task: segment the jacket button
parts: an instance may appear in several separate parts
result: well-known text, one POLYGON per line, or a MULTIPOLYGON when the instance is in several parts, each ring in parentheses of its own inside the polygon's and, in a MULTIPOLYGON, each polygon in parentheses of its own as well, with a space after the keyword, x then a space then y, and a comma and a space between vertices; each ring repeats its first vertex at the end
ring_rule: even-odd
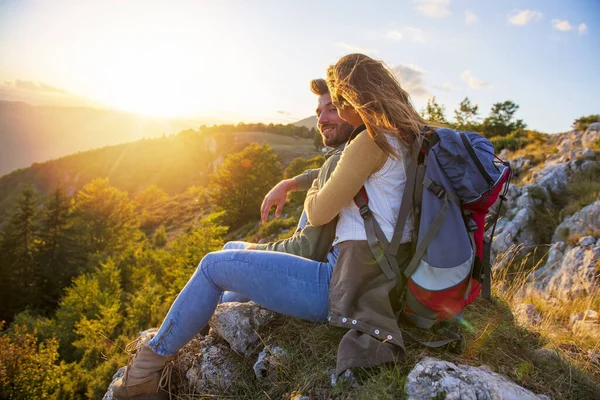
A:
POLYGON ((356 322, 358 321, 354 320, 353 319, 352 324, 356 325, 358 323, 356 322))
POLYGON ((375 334, 379 335, 380 331, 377 329, 375 329, 374 333, 375 331, 375 334))
POLYGON ((345 322, 343 323, 347 322, 347 318, 342 318, 342 322, 345 322))
POLYGON ((392 340, 394 338, 390 335, 388 335, 387 338, 388 340, 392 340))

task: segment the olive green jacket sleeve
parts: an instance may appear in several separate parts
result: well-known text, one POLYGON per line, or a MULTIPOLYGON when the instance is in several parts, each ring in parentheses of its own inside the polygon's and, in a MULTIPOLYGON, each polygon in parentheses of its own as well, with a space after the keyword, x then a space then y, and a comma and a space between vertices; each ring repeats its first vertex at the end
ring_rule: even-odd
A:
POLYGON ((320 169, 311 169, 305 171, 301 174, 294 177, 297 185, 297 191, 307 191, 312 185, 314 180, 318 178, 318 176, 320 169))
MULTIPOLYGON (((337 218, 334 218, 330 223, 317 227, 313 226, 309 223, 303 228, 299 227, 292 237, 271 243, 254 245, 256 250, 264 250, 282 252, 299 256, 317 261, 326 261, 328 253, 335 237, 335 233, 337 218)), ((300 178, 310 180, 308 187, 313 183, 314 179, 310 179, 310 174, 318 173, 317 181, 319 186, 323 186, 335 168, 343 150, 343 145, 341 147, 332 152, 325 162, 320 170, 310 170, 301 175, 307 174, 308 178, 300 178)))

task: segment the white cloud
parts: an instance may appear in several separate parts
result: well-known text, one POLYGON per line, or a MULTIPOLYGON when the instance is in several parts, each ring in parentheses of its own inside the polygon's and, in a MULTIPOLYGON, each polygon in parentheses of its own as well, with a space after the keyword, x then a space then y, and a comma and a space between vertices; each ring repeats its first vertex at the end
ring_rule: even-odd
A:
POLYGON ((404 36, 401 31, 397 30, 391 30, 386 33, 386 37, 392 40, 398 41, 402 40, 404 36))
POLYGON ((405 27, 404 30, 406 35, 412 39, 414 41, 420 43, 426 43, 424 31, 418 28, 410 27, 405 27))
POLYGON ((564 32, 572 30, 573 28, 569 23, 567 20, 554 19, 553 18, 552 23, 553 28, 564 32))
POLYGON ((587 25, 585 23, 581 23, 578 27, 578 33, 582 35, 587 33, 587 25))
POLYGON ((469 70, 465 70, 461 75, 461 79, 467 83, 468 87, 475 89, 482 88, 490 85, 490 83, 488 82, 483 81, 478 78, 469 70))
POLYGON ((423 14, 429 17, 436 18, 443 18, 451 15, 451 13, 448 8, 449 8, 450 0, 415 0, 417 10, 423 14))
POLYGON ((413 65, 400 64, 391 68, 402 86, 411 96, 425 98, 430 97, 430 94, 426 87, 424 79, 424 72, 420 67, 413 65))
POLYGON ((532 10, 516 10, 508 19, 511 24, 516 25, 527 25, 531 21, 535 21, 540 20, 544 15, 540 12, 532 10))
POLYGON ((478 16, 474 13, 468 10, 466 10, 465 13, 465 23, 468 24, 473 24, 479 21, 479 20, 478 16))
POLYGON ((375 33, 374 37, 384 37, 388 39, 396 41, 400 41, 406 39, 419 43, 426 43, 425 34, 423 30, 416 28, 407 26, 398 29, 388 30, 389 31, 375 33))
POLYGON ((336 42, 335 45, 346 50, 351 53, 357 53, 370 54, 372 55, 377 53, 377 50, 373 49, 366 48, 349 44, 344 42, 336 42))
POLYGON ((437 89, 442 90, 447 92, 451 92, 460 89, 457 87, 455 87, 451 84, 447 82, 446 82, 442 84, 444 85, 438 86, 440 85, 433 86, 437 89))

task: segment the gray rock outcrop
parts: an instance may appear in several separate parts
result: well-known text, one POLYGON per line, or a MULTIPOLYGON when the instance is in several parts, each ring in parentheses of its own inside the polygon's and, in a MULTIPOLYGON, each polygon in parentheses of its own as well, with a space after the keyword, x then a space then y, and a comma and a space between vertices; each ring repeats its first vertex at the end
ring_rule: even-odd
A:
POLYGON ((452 400, 503 399, 511 399, 532 400, 549 399, 544 395, 537 395, 502 376, 491 371, 487 366, 478 367, 457 364, 429 357, 424 357, 409 374, 404 389, 409 400, 441 399, 452 400))
POLYGON ((284 364, 288 357, 287 351, 283 348, 279 346, 266 346, 259 355, 257 361, 254 365, 253 368, 255 375, 259 381, 265 380, 269 381, 275 379, 278 375, 281 375, 281 371, 284 364))
POLYGON ((581 294, 589 293, 600 283, 600 272, 597 268, 600 264, 600 201, 596 201, 567 218, 558 226, 553 236, 553 244, 550 250, 545 265, 536 271, 532 277, 536 284, 536 288, 544 294, 567 300, 581 294))
POLYGON ((252 351, 259 338, 256 332, 274 318, 275 313, 259 306, 252 302, 244 303, 238 303, 232 302, 219 305, 209 323, 212 329, 221 337, 228 342, 232 350, 245 355, 252 351))

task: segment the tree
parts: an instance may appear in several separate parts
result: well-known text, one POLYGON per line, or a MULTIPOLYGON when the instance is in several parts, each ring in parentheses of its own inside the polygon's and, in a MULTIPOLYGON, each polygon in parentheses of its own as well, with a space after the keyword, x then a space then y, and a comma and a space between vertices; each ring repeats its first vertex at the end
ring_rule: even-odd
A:
MULTIPOLYGON (((13 334, 9 335, 4 332, 0 333, 0 398, 13 399, 42 399, 55 398, 60 375, 60 368, 56 363, 58 359, 58 342, 54 339, 47 339, 39 344, 35 332, 31 333, 23 326, 17 326, 12 328, 13 334)), ((0 321, 0 332, 4 326, 0 321)))
POLYGON ((315 129, 315 133, 313 135, 313 145, 315 146, 315 150, 318 151, 324 146, 323 141, 323 137, 319 131, 315 129))
MULTIPOLYGON (((283 172, 283 177, 286 179, 296 176, 309 169, 316 169, 321 167, 324 161, 323 155, 319 155, 310 159, 306 159, 300 157, 293 159, 291 163, 287 166, 283 172)), ((292 209, 296 208, 303 205, 307 192, 297 191, 288 194, 289 203, 292 209)))
POLYGON ((139 222, 132 203, 129 199, 127 193, 110 186, 108 179, 95 179, 90 183, 84 186, 73 201, 74 226, 79 235, 83 247, 86 254, 105 253, 109 255, 119 253, 130 243, 136 240, 139 236, 138 226, 139 222))
POLYGON ((456 121, 456 128, 464 130, 473 130, 477 123, 478 105, 473 105, 468 97, 466 97, 459 103, 459 108, 454 111, 456 121))
POLYGON ((219 167, 211 179, 209 187, 211 205, 218 210, 224 210, 223 223, 231 227, 235 227, 252 219, 258 219, 260 215, 260 206, 264 196, 281 178, 280 164, 276 154, 268 144, 259 145, 256 143, 252 143, 241 152, 229 155, 219 167))
POLYGON ((21 193, 16 203, 16 207, 10 216, 0 235, 0 303, 2 307, 0 313, 0 320, 11 320, 14 314, 24 309, 27 305, 31 304, 35 289, 34 283, 35 279, 35 271, 34 258, 39 235, 39 230, 37 224, 37 204, 34 191, 31 187, 27 187, 21 193))
POLYGON ((510 100, 508 100, 501 103, 495 103, 492 107, 489 116, 483 120, 482 128, 487 137, 501 136, 505 136, 509 134, 513 131, 520 128, 524 129, 526 126, 522 119, 514 121, 513 119, 514 115, 519 108, 519 105, 510 100))
POLYGON ((70 210, 70 203, 62 188, 58 187, 47 200, 41 214, 39 247, 36 257, 36 287, 40 295, 40 306, 45 309, 54 308, 62 294, 63 289, 71 284, 71 279, 78 274, 79 268, 84 261, 77 247, 75 235, 72 226, 72 220, 70 210))
POLYGON ((444 125, 449 124, 444 115, 445 110, 443 106, 437 103, 435 96, 427 100, 427 105, 425 109, 423 114, 425 119, 431 122, 444 125))

